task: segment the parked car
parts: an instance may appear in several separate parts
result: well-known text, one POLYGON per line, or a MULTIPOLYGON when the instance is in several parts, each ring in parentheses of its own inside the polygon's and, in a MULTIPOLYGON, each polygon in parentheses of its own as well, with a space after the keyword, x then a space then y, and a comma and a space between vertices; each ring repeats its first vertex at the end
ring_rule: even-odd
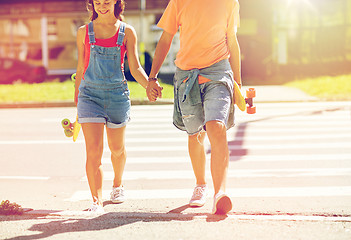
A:
POLYGON ((26 62, 21 61, 17 59, 7 58, 0 58, 0 84, 24 83, 40 83, 46 80, 47 72, 46 67, 33 65, 26 62))

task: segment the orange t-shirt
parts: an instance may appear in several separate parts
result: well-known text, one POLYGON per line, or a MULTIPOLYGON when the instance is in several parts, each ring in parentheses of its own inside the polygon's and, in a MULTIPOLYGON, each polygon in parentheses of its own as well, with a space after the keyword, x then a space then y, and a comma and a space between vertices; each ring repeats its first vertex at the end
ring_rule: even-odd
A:
POLYGON ((236 30, 240 23, 239 16, 239 5, 238 0, 170 0, 170 1, 163 15, 158 24, 159 27, 171 34, 175 34, 180 28, 180 48, 177 54, 175 62, 176 66, 183 70, 200 69, 210 66, 224 59, 228 59, 230 54, 227 42, 227 37, 236 34, 236 30))

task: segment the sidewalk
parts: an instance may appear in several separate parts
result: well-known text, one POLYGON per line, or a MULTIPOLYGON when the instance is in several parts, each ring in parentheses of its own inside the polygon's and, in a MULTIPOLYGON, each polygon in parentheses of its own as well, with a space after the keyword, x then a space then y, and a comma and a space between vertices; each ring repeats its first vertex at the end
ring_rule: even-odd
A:
MULTIPOLYGON (((256 89, 256 97, 254 100, 255 103, 266 102, 297 102, 314 101, 318 101, 319 99, 315 97, 311 96, 296 88, 289 87, 277 85, 267 85, 263 86, 244 86, 242 90, 244 94, 246 89, 253 87, 256 89)), ((74 101, 59 101, 57 102, 38 102, 16 103, 0 103, 0 108, 32 108, 55 107, 75 107, 74 101)), ((132 105, 143 105, 150 104, 154 105, 169 104, 173 104, 173 99, 160 99, 153 103, 150 102, 146 99, 132 99, 132 105)))
MULTIPOLYGON (((267 85, 263 86, 253 86, 256 90, 256 98, 253 100, 256 102, 297 102, 314 101, 318 101, 319 99, 315 97, 311 96, 300 90, 296 88, 289 87, 278 85, 267 85)), ((245 87, 247 86, 243 86, 243 91, 247 89, 252 86, 245 87)))

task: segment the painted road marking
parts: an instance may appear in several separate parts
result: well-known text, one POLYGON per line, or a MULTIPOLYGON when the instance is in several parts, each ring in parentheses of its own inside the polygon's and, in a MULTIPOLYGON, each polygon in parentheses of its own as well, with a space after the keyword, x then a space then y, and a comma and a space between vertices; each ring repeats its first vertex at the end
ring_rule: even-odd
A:
MULTIPOLYGON (((251 149, 258 150, 286 149, 341 149, 348 149, 351 145, 351 141, 343 141, 339 142, 319 143, 297 144, 293 144, 289 143, 283 144, 250 144, 250 143, 239 145, 229 145, 229 150, 251 149)), ((165 152, 172 151, 187 151, 187 145, 177 146, 127 146, 133 141, 129 142, 127 141, 126 145, 128 152, 148 152, 161 151, 165 152)), ((0 141, 0 145, 31 145, 36 144, 40 145, 45 144, 70 144, 84 143, 84 140, 78 140, 74 143, 72 141, 62 140, 40 140, 36 141, 0 141)), ((104 151, 109 152, 109 148, 105 148, 104 151)), ((183 142, 183 140, 174 141, 175 142, 183 142)), ((171 139, 169 143, 174 142, 171 139)))
MULTIPOLYGON (((340 145, 334 141, 340 139, 340 142, 344 142, 348 139, 351 140, 351 135, 348 133, 336 133, 334 134, 326 134, 304 135, 299 135, 285 136, 287 135, 279 136, 240 136, 233 138, 232 135, 234 134, 228 134, 228 141, 246 141, 244 142, 253 141, 263 141, 267 142, 272 141, 283 141, 287 140, 291 141, 302 140, 315 140, 328 139, 328 141, 333 140, 334 144, 340 145)), ((141 137, 135 138, 129 137, 129 133, 126 136, 126 144, 136 143, 140 143, 144 145, 146 143, 182 143, 187 144, 187 139, 186 135, 177 137, 173 136, 157 137, 141 137)), ((4 140, 0 141, 0 145, 31 145, 54 144, 74 144, 69 138, 62 140, 4 140)), ((74 143, 84 143, 84 140, 78 140, 74 143)), ((105 137, 105 142, 108 139, 105 137)))
MULTIPOLYGON (((281 144, 270 144, 268 141, 267 144, 257 144, 245 143, 238 145, 228 145, 229 150, 240 150, 244 149, 257 150, 270 150, 293 149, 349 149, 351 145, 351 141, 341 141, 339 142, 312 143, 296 144, 289 143, 281 144)), ((138 146, 131 146, 126 142, 126 148, 127 152, 154 152, 187 151, 187 145, 185 144, 180 146, 168 145, 170 146, 165 145, 157 146, 144 146, 146 145, 138 146)), ((108 152, 110 151, 108 147, 104 147, 104 152, 108 152)))
POLYGON ((319 216, 315 216, 295 215, 228 215, 229 220, 230 219, 243 220, 264 220, 291 221, 323 221, 342 222, 351 222, 351 217, 337 217, 319 216))
POLYGON ((342 141, 338 142, 334 142, 312 143, 305 143, 301 144, 301 143, 294 144, 290 143, 280 144, 272 144, 268 142, 267 144, 251 144, 249 143, 241 145, 229 145, 229 150, 236 150, 245 148, 249 148, 254 150, 258 149, 262 150, 277 149, 332 149, 339 148, 346 149, 350 148, 351 144, 351 141, 342 141))
POLYGON ((230 156, 230 161, 261 162, 268 161, 266 162, 276 161, 280 162, 293 161, 334 161, 338 160, 343 161, 347 161, 351 160, 351 154, 345 154, 339 153, 341 154, 322 154, 324 155, 318 154, 299 154, 272 155, 266 154, 268 155, 234 155, 230 156))
MULTIPOLYGON (((249 198, 256 197, 260 198, 265 197, 328 197, 343 196, 341 197, 351 196, 351 186, 332 186, 330 187, 293 187, 271 188, 227 188, 225 193, 234 198, 249 198)), ((177 199, 190 198, 193 192, 193 189, 153 189, 131 190, 126 189, 125 194, 127 199, 133 200, 152 199, 177 199)), ((77 191, 69 198, 64 200, 73 202, 91 199, 91 194, 89 190, 82 191, 77 191)), ((109 199, 109 197, 111 190, 103 190, 103 199, 109 199)), ((209 196, 213 196, 213 191, 210 190, 209 196)))
MULTIPOLYGON (((294 155, 234 155, 230 156, 230 162, 240 161, 241 162, 276 162, 299 161, 349 161, 351 158, 351 154, 322 154, 324 155, 316 154, 298 154, 294 155)), ((154 157, 127 157, 127 164, 146 163, 146 164, 161 163, 190 163, 190 158, 185 156, 186 157, 173 156, 175 157, 165 156, 156 156, 154 157)), ((105 157, 101 159, 103 164, 111 164, 111 161, 109 157, 105 157)), ((207 160, 210 161, 210 155, 207 155, 207 160)))
MULTIPOLYGON (((351 168, 311 168, 303 169, 299 168, 295 169, 287 168, 289 169, 244 169, 240 170, 236 169, 228 169, 227 178, 246 178, 277 177, 281 178, 302 177, 319 177, 342 176, 351 176, 351 168)), ((154 170, 156 171, 125 171, 123 175, 123 180, 151 180, 172 179, 176 180, 183 179, 194 179, 194 174, 192 170, 164 170, 160 171, 154 170)), ((114 171, 104 171, 104 181, 112 181, 114 178, 114 171)), ((206 170, 206 174, 210 180, 210 170, 206 170)), ((81 178, 81 181, 87 181, 86 176, 81 178)))
POLYGON ((51 177, 35 176, 0 176, 0 180, 49 180, 50 178, 51 177))

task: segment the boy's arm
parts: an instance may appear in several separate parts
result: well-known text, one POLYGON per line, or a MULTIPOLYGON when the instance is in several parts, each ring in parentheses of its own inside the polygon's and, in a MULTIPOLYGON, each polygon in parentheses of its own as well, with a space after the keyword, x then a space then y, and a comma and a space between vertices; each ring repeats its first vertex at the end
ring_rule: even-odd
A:
POLYGON ((227 41, 230 53, 229 61, 233 72, 234 74, 234 79, 238 84, 240 88, 242 83, 241 76, 241 54, 239 45, 236 34, 234 34, 230 36, 229 35, 227 41))
POLYGON ((174 35, 171 34, 164 31, 163 32, 157 45, 156 48, 154 57, 151 70, 150 73, 150 78, 156 78, 163 63, 169 51, 174 35))
MULTIPOLYGON (((155 90, 159 89, 159 83, 153 79, 157 79, 157 76, 164 61, 169 51, 174 35, 171 34, 164 31, 163 32, 159 41, 156 47, 155 53, 149 77, 149 81, 147 87, 147 94, 149 98, 149 96, 153 90, 155 90)), ((159 91, 160 96, 161 96, 161 92, 159 91)))

